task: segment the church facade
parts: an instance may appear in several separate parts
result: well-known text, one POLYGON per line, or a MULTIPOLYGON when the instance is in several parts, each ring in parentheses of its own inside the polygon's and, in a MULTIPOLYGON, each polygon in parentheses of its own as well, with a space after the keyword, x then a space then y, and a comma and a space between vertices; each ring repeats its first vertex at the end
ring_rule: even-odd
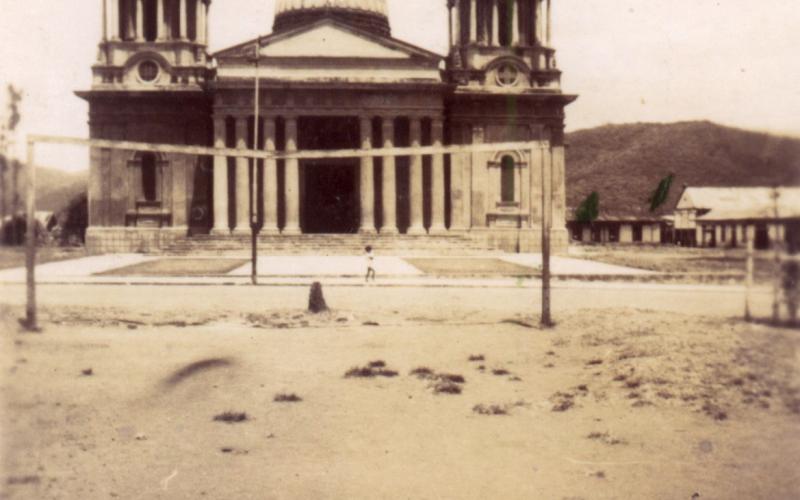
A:
POLYGON ((576 97, 562 93, 551 38, 551 0, 449 0, 447 6, 450 53, 442 56, 393 38, 385 0, 278 0, 272 33, 209 55, 207 50, 211 0, 104 0, 102 36, 91 89, 77 94, 88 101, 91 138, 157 143, 285 151, 359 149, 531 141, 547 141, 545 150, 324 160, 251 160, 93 148, 90 161, 88 246, 93 252, 165 251, 190 241, 242 244, 255 222, 264 244, 311 234, 363 235, 391 250, 393 242, 450 241, 456 248, 466 242, 483 249, 538 251, 542 228, 541 191, 552 184, 552 241, 556 251, 567 246, 564 145, 564 108, 576 97), (547 166, 543 185, 542 165, 547 166))

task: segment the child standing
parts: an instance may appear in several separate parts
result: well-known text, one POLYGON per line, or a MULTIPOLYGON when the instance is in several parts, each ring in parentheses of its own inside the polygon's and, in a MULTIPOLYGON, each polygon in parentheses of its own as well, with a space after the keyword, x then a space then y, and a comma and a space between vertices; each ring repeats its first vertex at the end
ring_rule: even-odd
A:
POLYGON ((376 275, 374 267, 374 256, 371 245, 365 248, 365 257, 366 265, 367 269, 365 278, 365 282, 368 282, 371 275, 373 283, 375 281, 376 275))

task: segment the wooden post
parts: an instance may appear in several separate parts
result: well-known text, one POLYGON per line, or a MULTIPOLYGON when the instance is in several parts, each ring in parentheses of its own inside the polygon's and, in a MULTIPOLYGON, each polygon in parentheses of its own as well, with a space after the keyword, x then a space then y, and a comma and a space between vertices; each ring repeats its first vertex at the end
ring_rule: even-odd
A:
POLYGON ((751 296, 753 283, 754 265, 754 238, 748 236, 747 241, 746 275, 745 289, 745 321, 752 321, 751 304, 751 296))
MULTIPOLYGON (((253 285, 258 285, 258 279, 257 263, 258 255, 258 230, 257 226, 258 220, 258 157, 254 155, 252 162, 252 167, 250 199, 251 252, 252 265, 251 266, 251 281, 253 285)), ((260 45, 260 37, 256 39, 255 55, 254 103, 253 146, 253 153, 257 152, 259 147, 259 128, 260 94, 259 65, 260 45)))
MULTIPOLYGON (((550 214, 549 210, 552 197, 552 186, 546 185, 546 181, 552 178, 546 174, 546 169, 549 168, 548 161, 545 157, 551 158, 550 155, 546 155, 542 154, 541 171, 542 193, 541 204, 542 202, 541 212, 542 222, 541 227, 542 233, 541 237, 542 257, 542 305, 540 323, 543 328, 548 328, 552 326, 550 302, 550 214)), ((535 157, 534 150, 532 147, 531 152, 531 159, 535 157)))
POLYGON ((34 142, 29 139, 27 143, 27 161, 26 165, 27 175, 26 209, 27 215, 26 242, 27 246, 26 250, 26 274, 27 292, 26 315, 23 326, 27 331, 38 332, 35 278, 36 246, 35 190, 34 142))
POLYGON ((780 300, 781 278, 781 248, 780 231, 779 204, 780 192, 776 186, 772 191, 774 219, 775 220, 774 229, 774 240, 772 242, 774 253, 774 270, 773 293, 772 318, 773 324, 777 325, 780 321, 780 300))

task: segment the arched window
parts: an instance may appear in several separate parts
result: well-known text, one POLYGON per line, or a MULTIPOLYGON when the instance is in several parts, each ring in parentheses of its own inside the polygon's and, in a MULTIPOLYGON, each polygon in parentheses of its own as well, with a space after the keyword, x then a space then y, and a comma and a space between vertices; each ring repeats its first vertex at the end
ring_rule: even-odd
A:
POLYGON ((510 156, 507 155, 502 157, 501 162, 501 201, 505 203, 515 202, 515 160, 510 156))
POLYGON ((143 153, 141 156, 141 173, 142 191, 145 201, 152 202, 157 200, 157 183, 156 160, 155 154, 151 153, 143 153))

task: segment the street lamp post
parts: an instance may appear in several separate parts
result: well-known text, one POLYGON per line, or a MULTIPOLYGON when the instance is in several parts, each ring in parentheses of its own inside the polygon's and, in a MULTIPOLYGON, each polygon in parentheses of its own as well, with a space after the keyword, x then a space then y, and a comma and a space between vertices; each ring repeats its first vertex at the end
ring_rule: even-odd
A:
POLYGON ((258 254, 258 211, 257 207, 258 197, 258 159, 257 152, 259 145, 259 122, 260 100, 259 60, 260 44, 260 36, 256 41, 254 59, 255 76, 254 81, 254 114, 253 137, 253 148, 254 154, 252 162, 251 176, 250 209, 251 247, 251 281, 253 285, 258 285, 258 280, 257 262, 258 254))

